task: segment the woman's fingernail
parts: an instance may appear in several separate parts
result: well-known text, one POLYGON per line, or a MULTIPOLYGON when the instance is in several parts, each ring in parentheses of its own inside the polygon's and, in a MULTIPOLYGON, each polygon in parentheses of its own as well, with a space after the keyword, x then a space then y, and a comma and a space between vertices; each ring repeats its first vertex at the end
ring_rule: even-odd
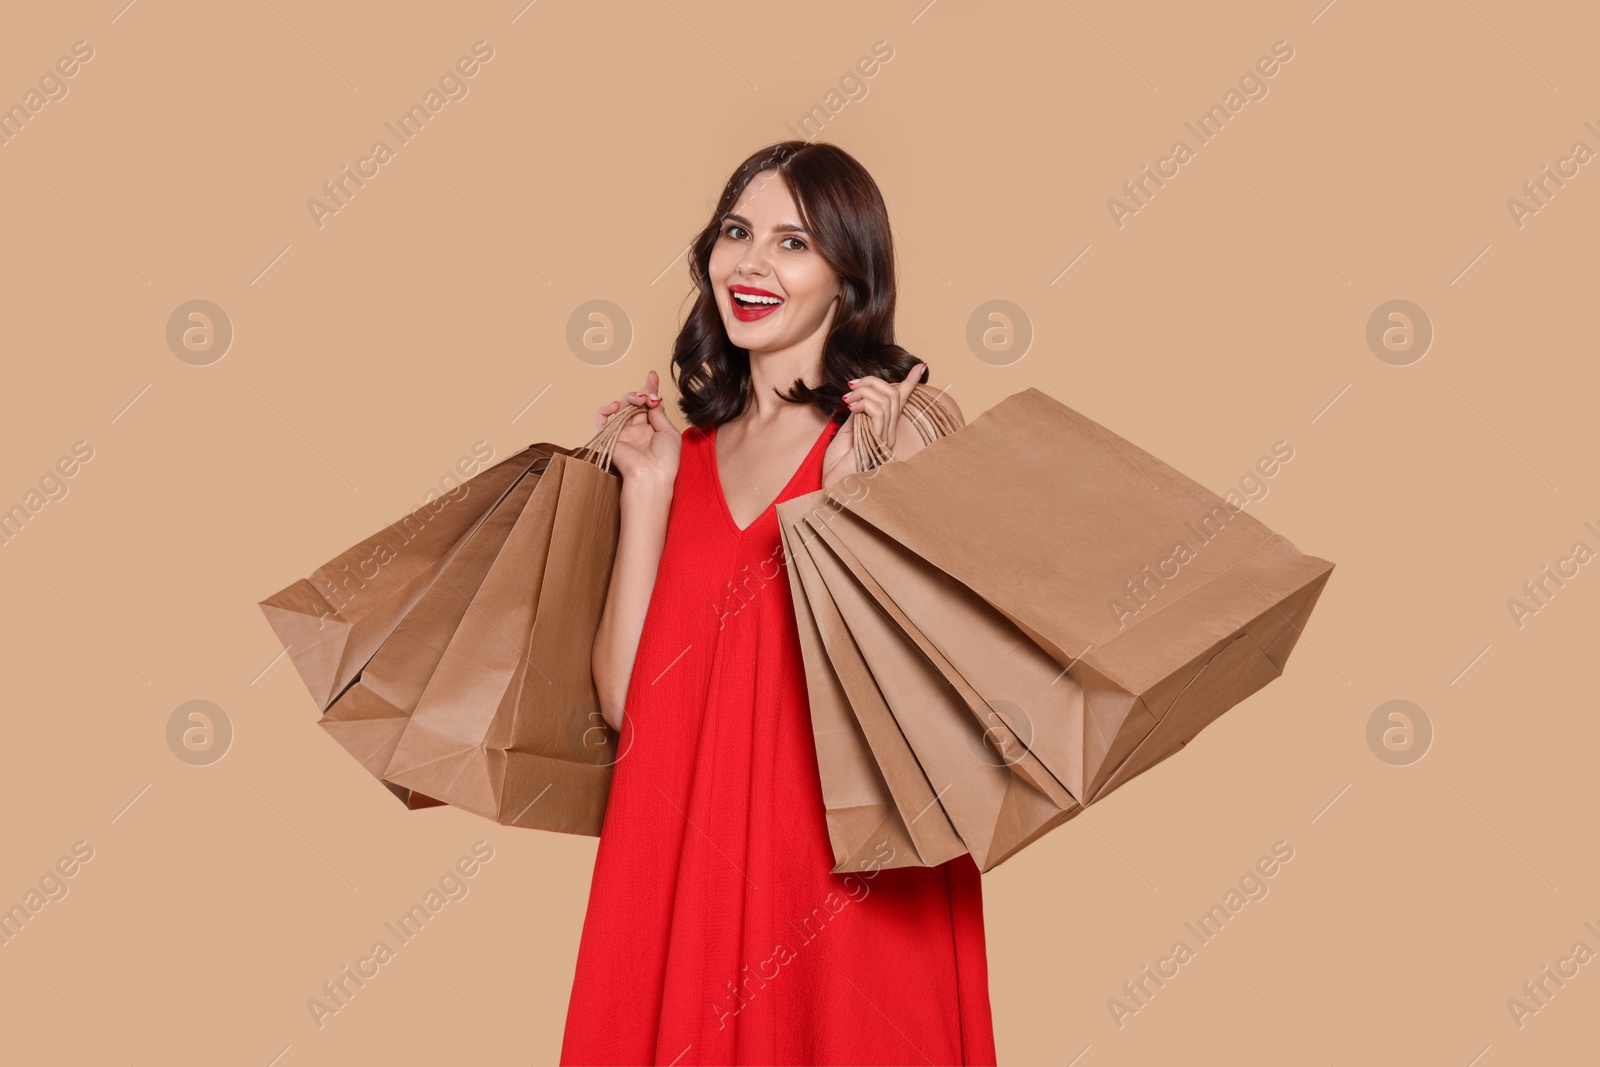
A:
POLYGON ((857 385, 860 379, 852 379, 847 382, 847 385, 853 388, 853 387, 857 385))
POLYGON ((652 392, 649 395, 652 400, 660 401, 661 397, 657 394, 652 392))

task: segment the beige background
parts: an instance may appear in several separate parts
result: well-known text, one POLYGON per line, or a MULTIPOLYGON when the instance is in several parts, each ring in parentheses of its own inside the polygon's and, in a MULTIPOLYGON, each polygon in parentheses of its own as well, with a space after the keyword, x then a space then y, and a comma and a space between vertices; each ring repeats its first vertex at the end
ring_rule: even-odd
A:
POLYGON ((406 812, 332 741, 255 603, 408 509, 479 439, 502 458, 531 441, 582 442, 596 406, 662 369, 687 296, 683 250, 734 164, 818 104, 880 39, 894 54, 820 130, 871 169, 889 202, 900 254, 900 337, 973 417, 1015 391, 1037 385, 1222 492, 1281 440, 1295 450, 1252 513, 1337 568, 1285 676, 1223 717, 1182 753, 984 877, 992 999, 1002 1063, 1510 1064, 1595 1062, 1600 963, 1590 963, 1519 1029, 1505 1002, 1600 926, 1592 659, 1599 580, 1588 565, 1519 630, 1506 601, 1600 526, 1593 444, 1596 163, 1585 167, 1519 229, 1506 203, 1600 124, 1590 6, 1462 2, 1190 5, 904 2, 761 5, 672 1, 354 5, 106 1, 8 7, 0 40, 0 102, 18 101, 80 39, 95 55, 0 153, 5 391, 0 504, 18 503, 78 440, 94 455, 0 553, 6 626, 3 902, 18 900, 79 840, 94 856, 0 955, 5 1060, 86 1064, 554 1063, 596 840, 506 829, 455 809, 406 812), (470 888, 319 1031, 305 1004, 479 838, 495 849, 470 888), (1106 1005, 1279 839, 1296 850, 1269 888, 1120 1029, 1106 1005), (319 230, 305 205, 479 39, 495 51, 457 99, 319 230), (1117 228, 1106 202, 1176 139, 1280 39, 1295 56, 1144 208, 1117 228), (164 338, 169 315, 195 298, 216 302, 236 331, 225 357, 202 367, 178 360, 164 338), (189 699, 215 701, 235 731, 225 759, 197 768, 168 749, 167 721, 189 699), (1435 730, 1425 759, 1395 767, 1368 748, 1367 720, 1389 699, 1415 701, 1435 730), (1415 301, 1437 332, 1423 359, 1393 366, 1367 346, 1368 317, 1390 299, 1415 301), (565 341, 569 316, 597 298, 623 308, 635 336, 607 367, 580 360, 565 341), (1031 349, 980 358, 967 342, 968 318, 990 299, 1012 301, 1035 331, 1031 349))

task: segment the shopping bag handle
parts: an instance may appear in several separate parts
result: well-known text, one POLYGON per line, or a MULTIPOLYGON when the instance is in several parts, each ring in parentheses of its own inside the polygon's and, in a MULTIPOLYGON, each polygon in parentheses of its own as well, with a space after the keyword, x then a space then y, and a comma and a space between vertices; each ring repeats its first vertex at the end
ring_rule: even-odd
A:
POLYGON ((623 429, 634 415, 645 410, 630 403, 624 403, 607 420, 600 430, 576 452, 576 458, 597 464, 603 471, 611 472, 611 459, 615 444, 623 429))
MULTIPOLYGON (((949 411, 935 401, 946 391, 918 383, 901 409, 901 418, 908 418, 926 445, 939 438, 960 428, 949 411)), ((892 447, 880 437, 869 416, 859 411, 854 437, 857 472, 865 472, 894 459, 892 447)))

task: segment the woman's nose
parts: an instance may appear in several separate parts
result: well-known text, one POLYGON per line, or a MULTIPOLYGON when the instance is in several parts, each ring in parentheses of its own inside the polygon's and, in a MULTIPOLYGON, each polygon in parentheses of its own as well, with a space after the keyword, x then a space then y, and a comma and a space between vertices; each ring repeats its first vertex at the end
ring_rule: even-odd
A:
POLYGON ((756 250, 751 250, 746 256, 742 258, 738 266, 740 273, 746 276, 763 275, 766 270, 766 259, 764 255, 756 250))

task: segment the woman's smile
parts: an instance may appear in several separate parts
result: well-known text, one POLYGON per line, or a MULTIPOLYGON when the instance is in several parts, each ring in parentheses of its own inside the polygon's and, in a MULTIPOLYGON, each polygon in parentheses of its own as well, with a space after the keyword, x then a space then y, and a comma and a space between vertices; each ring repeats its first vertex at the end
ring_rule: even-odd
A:
POLYGON ((729 287, 731 313, 741 321, 750 322, 766 317, 779 309, 784 302, 783 298, 767 290, 740 284, 734 284, 729 287))

